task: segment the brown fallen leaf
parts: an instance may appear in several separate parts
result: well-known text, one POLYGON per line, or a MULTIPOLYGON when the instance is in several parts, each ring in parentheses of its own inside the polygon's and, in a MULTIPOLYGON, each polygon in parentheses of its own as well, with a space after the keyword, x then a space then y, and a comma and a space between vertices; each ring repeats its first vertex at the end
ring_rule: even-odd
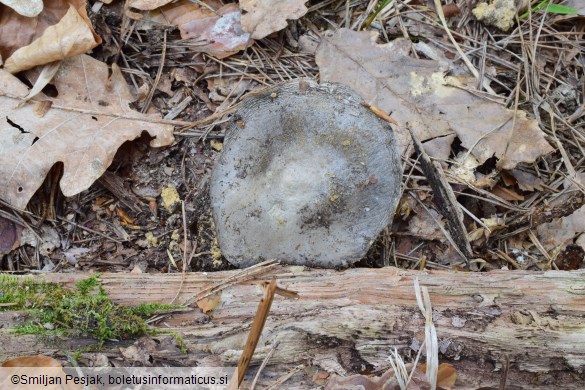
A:
POLYGON ((103 174, 111 162, 117 149, 123 142, 137 138, 144 130, 156 138, 150 142, 153 147, 165 146, 173 142, 172 126, 162 124, 159 115, 147 115, 136 112, 129 107, 132 97, 118 66, 112 67, 112 74, 109 79, 107 65, 87 56, 83 55, 64 60, 53 81, 59 95, 51 100, 53 105, 42 118, 34 114, 35 104, 28 103, 19 108, 14 107, 28 92, 26 86, 6 71, 0 69, 0 110, 1 114, 0 135, 0 197, 16 208, 24 208, 53 165, 60 161, 64 163, 64 173, 61 182, 61 189, 66 196, 71 196, 86 189, 103 174))
MULTIPOLYGON (((446 363, 441 363, 438 368, 437 382, 436 384, 438 388, 442 388, 448 390, 450 390, 455 384, 457 377, 456 369, 453 365, 446 363)), ((421 364, 420 367, 422 373, 426 373, 426 364, 421 364)))
POLYGON ((196 303, 203 313, 208 313, 218 307, 221 302, 221 293, 217 294, 214 294, 197 301, 196 303))
POLYGON ((174 1, 175 0, 128 0, 126 3, 126 7, 144 11, 153 10, 161 7, 165 5, 174 1))
POLYGON ((223 6, 223 4, 217 0, 205 0, 206 7, 189 0, 179 0, 148 12, 142 15, 140 20, 137 24, 137 29, 148 29, 150 24, 173 26, 177 26, 190 20, 197 18, 205 17, 214 15, 214 11, 223 6))
POLYGON ((583 206, 568 216, 553 220, 552 222, 540 224, 537 228, 538 238, 547 251, 556 250, 561 251, 567 244, 571 244, 576 235, 580 234, 585 232, 585 206, 583 206))
POLYGON ((15 249, 20 245, 20 240, 23 228, 12 221, 0 216, 0 257, 5 254, 6 254, 15 249))
POLYGON ((491 193, 505 200, 510 201, 522 201, 524 200, 524 196, 515 192, 513 189, 506 188, 498 185, 491 189, 491 193))
POLYGON ((9 72, 14 73, 40 65, 70 57, 84 53, 100 44, 102 40, 95 32, 85 10, 86 4, 85 0, 56 0, 48 3, 40 14, 33 18, 24 17, 5 7, 0 6, 0 53, 5 60, 4 68, 9 72))
POLYGON ((290 20, 298 19, 307 13, 306 0, 291 0, 287 1, 273 0, 240 0, 240 8, 244 11, 242 14, 242 26, 244 30, 250 33, 253 39, 261 39, 274 32, 279 31, 287 27, 287 19, 290 20))
MULTIPOLYGON (((346 390, 350 389, 371 390, 401 390, 400 382, 397 380, 393 369, 389 368, 381 377, 362 375, 354 375, 343 377, 336 375, 332 375, 325 386, 325 390, 346 390)), ((410 390, 427 390, 431 388, 426 381, 423 373, 419 369, 415 369, 411 379, 407 387, 410 390)), ((412 370, 412 365, 407 363, 406 367, 408 371, 412 370)))
POLYGON ((37 16, 43 9, 43 0, 0 0, 0 3, 4 4, 9 7, 22 16, 31 17, 37 16))
POLYGON ((515 178, 518 187, 523 191, 532 191, 536 190, 540 191, 544 190, 544 186, 545 182, 540 178, 528 172, 522 171, 517 169, 513 169, 508 173, 515 178))
POLYGON ((556 263, 558 269, 568 271, 575 270, 580 268, 584 268, 585 262, 585 251, 581 245, 573 244, 568 244, 566 248, 559 253, 555 260, 555 265, 556 263))
POLYGON ((229 56, 252 45, 253 41, 250 34, 243 29, 241 25, 241 12, 235 3, 230 3, 220 8, 212 15, 183 22, 179 27, 181 35, 184 39, 195 38, 202 41, 203 44, 192 46, 193 50, 207 53, 213 55, 218 58, 224 58, 229 56))
POLYGON ((493 156, 499 159, 498 165, 499 169, 511 169, 521 162, 531 162, 540 156, 553 151, 536 121, 527 119, 525 112, 519 110, 514 122, 514 112, 499 104, 486 100, 466 91, 461 79, 445 76, 447 71, 446 64, 431 60, 416 59, 409 56, 412 44, 409 40, 398 39, 386 44, 376 44, 377 34, 373 32, 358 32, 342 28, 334 32, 330 31, 324 32, 316 56, 322 81, 338 82, 349 86, 358 92, 365 101, 389 113, 400 124, 397 133, 402 150, 406 150, 410 138, 403 128, 407 122, 421 141, 456 133, 462 143, 481 164, 493 156))
POLYGON ((148 29, 151 24, 173 26, 179 27, 181 38, 192 41, 188 48, 195 52, 204 52, 219 58, 224 58, 234 54, 252 45, 254 41, 248 32, 244 31, 240 23, 241 12, 237 4, 233 3, 224 5, 215 1, 206 1, 207 8, 186 0, 180 0, 174 3, 168 4, 149 13, 139 22, 139 29, 148 29))

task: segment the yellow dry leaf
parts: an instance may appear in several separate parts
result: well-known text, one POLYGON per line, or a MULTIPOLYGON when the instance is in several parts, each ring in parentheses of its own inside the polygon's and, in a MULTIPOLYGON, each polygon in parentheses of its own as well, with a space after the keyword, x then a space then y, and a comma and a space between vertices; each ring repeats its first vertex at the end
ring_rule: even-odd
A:
POLYGON ((14 52, 20 48, 28 45, 41 36, 46 28, 55 24, 66 14, 71 4, 79 8, 83 7, 83 12, 85 12, 86 0, 51 0, 37 16, 33 17, 24 17, 16 11, 0 4, 0 53, 4 61, 14 52))
POLYGON ((211 311, 217 307, 221 302, 221 295, 219 294, 214 294, 197 301, 197 306, 201 309, 203 313, 207 313, 211 311))

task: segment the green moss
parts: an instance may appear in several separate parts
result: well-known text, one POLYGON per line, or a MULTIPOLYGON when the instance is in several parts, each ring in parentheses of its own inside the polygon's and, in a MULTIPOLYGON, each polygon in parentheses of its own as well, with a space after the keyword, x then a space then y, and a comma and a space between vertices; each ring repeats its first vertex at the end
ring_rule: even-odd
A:
POLYGON ((147 318, 154 315, 166 313, 186 308, 184 306, 167 304, 148 303, 146 304, 142 304, 137 306, 130 309, 137 315, 147 318))
MULTIPOLYGON (((174 338, 177 343, 178 346, 183 353, 188 353, 188 349, 184 340, 181 335, 176 332, 172 331, 168 331, 169 334, 174 338)), ((163 331, 162 333, 167 333, 167 331, 163 331)))
POLYGON ((97 340, 98 346, 102 346, 106 340, 139 337, 148 334, 156 334, 155 330, 147 325, 146 319, 155 314, 159 314, 182 308, 176 305, 154 304, 145 304, 131 308, 116 304, 108 296, 98 280, 99 275, 93 276, 77 283, 75 289, 71 291, 65 289, 59 284, 40 282, 31 278, 20 278, 0 273, 0 304, 0 310, 25 310, 32 319, 12 331, 21 334, 62 334, 68 337, 84 336, 93 338, 97 340))

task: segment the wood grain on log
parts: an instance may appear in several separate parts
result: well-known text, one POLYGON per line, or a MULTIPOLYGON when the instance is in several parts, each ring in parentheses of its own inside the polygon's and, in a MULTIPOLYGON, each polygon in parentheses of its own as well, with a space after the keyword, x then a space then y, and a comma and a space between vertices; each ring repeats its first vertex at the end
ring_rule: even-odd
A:
MULTIPOLYGON (((408 271, 390 267, 381 269, 317 270, 279 266, 260 276, 221 291, 221 303, 206 316, 197 307, 191 312, 165 321, 182 334, 190 351, 187 361, 198 364, 217 363, 236 366, 263 292, 257 281, 276 277, 279 286, 298 292, 299 299, 275 298, 251 365, 259 365, 272 348, 276 348, 262 374, 267 378, 274 378, 301 364, 344 375, 388 368, 387 358, 394 346, 403 352, 418 348, 424 337, 424 319, 416 304, 413 283, 415 277, 429 289, 441 351, 440 361, 453 363, 458 373, 457 388, 498 387, 505 355, 511 363, 507 384, 530 388, 547 388, 554 383, 559 388, 581 388, 585 377, 585 271, 563 272, 500 271, 485 273, 464 273, 440 271, 424 272, 408 271)), ((169 303, 176 296, 181 280, 181 274, 115 274, 102 274, 100 279, 107 292, 116 302, 128 305, 150 302, 169 303)), ((34 344, 31 338, 11 334, 7 329, 14 320, 14 312, 0 315, 0 342, 3 358, 51 350, 41 344, 34 344)), ((203 289, 234 275, 238 270, 214 273, 186 273, 179 300, 187 301, 203 289)), ((71 286, 88 274, 46 274, 45 280, 71 286)), ((289 380, 292 389, 294 383, 305 383, 298 388, 310 388, 305 369, 289 380)))

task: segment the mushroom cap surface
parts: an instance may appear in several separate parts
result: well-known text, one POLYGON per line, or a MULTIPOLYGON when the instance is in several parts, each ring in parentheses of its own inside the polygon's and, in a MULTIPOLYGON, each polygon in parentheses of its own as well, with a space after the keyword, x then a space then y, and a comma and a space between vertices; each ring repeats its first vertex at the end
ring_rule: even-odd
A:
POLYGON ((330 268, 344 266, 362 258, 380 231, 390 223, 401 194, 402 169, 398 147, 391 127, 364 106, 358 94, 342 84, 326 83, 319 84, 307 78, 288 82, 247 96, 235 114, 213 171, 210 196, 221 252, 231 264, 245 268, 267 259, 278 259, 285 263, 330 268))

